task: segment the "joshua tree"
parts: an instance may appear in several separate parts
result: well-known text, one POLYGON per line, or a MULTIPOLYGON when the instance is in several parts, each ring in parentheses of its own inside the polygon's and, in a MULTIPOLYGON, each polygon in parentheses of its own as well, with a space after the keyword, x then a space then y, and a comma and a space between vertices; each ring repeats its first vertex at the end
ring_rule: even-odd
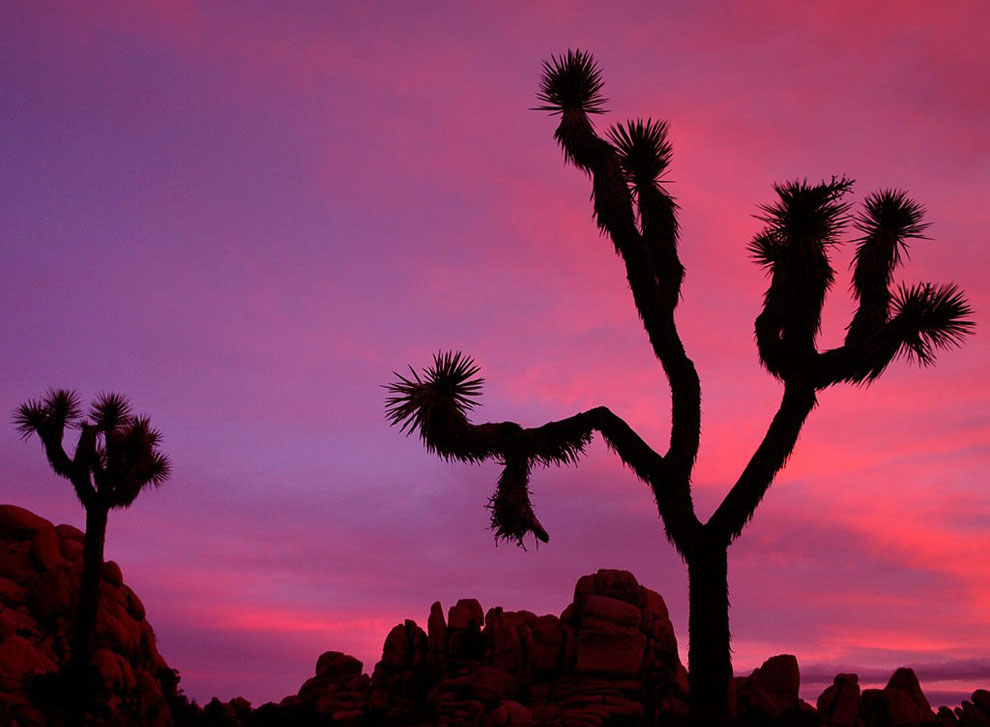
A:
POLYGON ((853 182, 841 177, 815 184, 797 181, 774 185, 777 201, 760 206, 763 228, 749 244, 749 252, 771 278, 755 328, 759 356, 766 370, 783 384, 783 397, 761 443, 708 522, 700 522, 692 503, 691 474, 698 450, 700 427, 700 383, 695 367, 684 348, 673 317, 685 272, 678 256, 677 205, 663 185, 672 154, 665 121, 640 120, 614 126, 604 139, 597 134, 590 115, 603 113, 602 77, 591 55, 577 50, 544 63, 539 109, 561 117, 555 135, 567 160, 592 177, 594 219, 623 259, 634 302, 671 389, 671 428, 667 452, 658 454, 609 408, 599 407, 532 429, 510 422, 475 425, 466 418, 482 389, 478 366, 460 353, 437 353, 430 368, 388 384, 387 414, 392 423, 419 434, 428 450, 443 458, 472 462, 494 459, 504 466, 491 502, 491 525, 497 537, 521 542, 528 532, 544 542, 549 538, 531 508, 528 484, 531 466, 574 462, 596 432, 653 492, 666 535, 686 562, 689 574, 689 661, 691 714, 697 725, 726 725, 731 670, 727 575, 727 548, 739 536, 794 447, 804 421, 816 404, 816 392, 840 383, 870 384, 899 356, 930 365, 937 350, 959 346, 972 327, 970 306, 955 285, 892 286, 893 271, 904 260, 908 240, 924 238, 923 207, 898 190, 883 190, 867 197, 858 215, 844 199, 853 182), (851 292, 859 304, 841 347, 819 351, 816 344, 824 298, 835 278, 828 255, 850 220, 857 231, 851 292))
POLYGON ((159 485, 168 478, 170 471, 169 459, 157 449, 161 436, 144 416, 133 416, 126 398, 116 394, 106 394, 99 397, 84 417, 75 391, 50 390, 43 400, 30 400, 16 410, 15 423, 25 439, 36 433, 43 444, 48 461, 55 473, 69 480, 86 512, 83 564, 78 604, 78 613, 67 673, 72 723, 83 724, 85 714, 86 678, 89 667, 99 602, 99 585, 103 559, 107 519, 110 508, 127 508, 147 485, 159 485), (63 447, 63 438, 66 428, 79 428, 80 432, 74 455, 70 458, 63 447))

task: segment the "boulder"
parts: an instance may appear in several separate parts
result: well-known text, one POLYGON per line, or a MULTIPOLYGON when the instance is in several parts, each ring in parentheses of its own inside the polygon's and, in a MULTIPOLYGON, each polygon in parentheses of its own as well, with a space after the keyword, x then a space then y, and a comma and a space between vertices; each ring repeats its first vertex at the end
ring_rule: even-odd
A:
POLYGON ((895 671, 883 691, 887 702, 887 715, 892 727, 912 727, 937 724, 936 718, 927 699, 923 693, 914 671, 908 668, 900 668, 895 671))
POLYGON ((857 674, 838 674, 834 679, 833 684, 820 695, 817 701, 817 708, 823 725, 827 727, 862 727, 863 723, 860 717, 860 688, 857 674))

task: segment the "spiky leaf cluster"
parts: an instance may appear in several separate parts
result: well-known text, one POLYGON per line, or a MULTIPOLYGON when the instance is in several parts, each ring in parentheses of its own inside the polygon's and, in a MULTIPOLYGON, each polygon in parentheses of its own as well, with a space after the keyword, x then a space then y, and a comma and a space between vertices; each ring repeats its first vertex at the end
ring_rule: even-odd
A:
POLYGON ((81 416, 81 408, 79 398, 75 392, 63 389, 50 389, 43 399, 31 399, 17 408, 14 415, 14 423, 22 438, 27 439, 32 435, 47 432, 57 433, 60 439, 65 428, 76 426, 81 416))
MULTIPOLYGON (((773 270, 775 266, 782 264, 820 268, 820 261, 826 246, 838 243, 838 236, 847 223, 849 204, 842 199, 851 189, 853 181, 844 177, 813 185, 804 180, 772 185, 779 198, 775 203, 760 205, 762 213, 756 217, 766 225, 749 245, 749 253, 760 264, 773 270)), ((829 267, 827 274, 830 281, 834 274, 829 267)), ((819 275, 825 270, 815 270, 819 275)))
POLYGON ((101 395, 91 406, 87 417, 83 416, 78 396, 69 390, 52 390, 41 400, 29 400, 15 411, 15 425, 25 438, 37 433, 44 446, 49 462, 56 473, 71 480, 80 498, 86 506, 98 500, 102 507, 122 508, 131 504, 146 485, 158 486, 170 476, 171 466, 167 456, 159 451, 161 434, 152 427, 148 418, 132 416, 130 405, 124 397, 113 393, 101 395), (81 429, 74 456, 70 459, 63 449, 64 430, 68 427, 81 429))
POLYGON ((638 119, 613 126, 608 133, 609 139, 618 152, 620 162, 628 180, 635 187, 641 188, 660 183, 662 176, 669 166, 672 158, 672 146, 668 138, 668 124, 664 121, 638 119))
POLYGON ((771 273, 771 283, 764 297, 764 307, 756 322, 757 341, 762 362, 771 373, 783 379, 807 366, 815 352, 815 339, 819 330, 825 296, 835 277, 828 256, 828 246, 838 243, 838 235, 846 223, 849 205, 842 198, 851 189, 852 181, 845 178, 833 178, 811 186, 806 180, 773 185, 779 199, 774 203, 761 206, 762 214, 757 217, 766 225, 750 244, 750 254, 771 273))
POLYGON ((925 210, 922 205, 908 198, 906 192, 896 189, 886 189, 869 195, 863 203, 863 210, 854 217, 854 227, 863 234, 858 240, 854 259, 853 292, 856 298, 861 298, 880 288, 887 288, 893 271, 907 255, 907 240, 912 239, 925 239, 924 232, 928 226, 924 219, 925 210))
POLYGON ((896 330, 900 333, 901 347, 900 353, 922 365, 932 365, 937 351, 959 347, 967 336, 973 332, 975 325, 970 319, 972 310, 964 295, 955 284, 935 285, 928 282, 911 286, 899 286, 893 296, 893 322, 896 330))
POLYGON ((550 61, 543 61, 543 73, 537 98, 545 104, 534 109, 560 114, 568 110, 577 110, 589 114, 596 114, 605 112, 604 105, 607 100, 601 94, 603 83, 600 70, 591 54, 580 50, 569 50, 565 56, 551 56, 550 61))
POLYGON ((171 469, 170 462, 158 449, 161 438, 160 432, 151 426, 148 417, 128 417, 110 429, 105 430, 104 446, 97 448, 97 454, 101 467, 97 472, 98 490, 101 481, 112 485, 111 490, 112 503, 114 507, 126 507, 132 504, 145 485, 159 486, 169 477, 171 469))
POLYGON ((409 377, 394 372, 397 380, 385 386, 390 395, 386 398, 386 416, 393 426, 398 426, 405 434, 417 433, 428 450, 444 457, 471 460, 482 458, 463 439, 461 430, 467 426, 466 413, 476 406, 484 381, 478 374, 480 369, 471 358, 459 352, 434 353, 432 365, 421 373, 410 367, 409 377))

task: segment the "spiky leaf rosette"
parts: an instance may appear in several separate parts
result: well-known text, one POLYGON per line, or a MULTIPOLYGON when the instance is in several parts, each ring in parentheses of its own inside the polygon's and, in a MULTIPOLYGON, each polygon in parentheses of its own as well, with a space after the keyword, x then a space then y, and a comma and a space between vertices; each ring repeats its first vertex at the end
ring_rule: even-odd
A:
POLYGON ((34 434, 41 436, 43 440, 49 433, 56 434, 60 437, 66 426, 74 426, 81 417, 81 409, 78 395, 73 391, 62 389, 50 389, 42 400, 29 400, 16 409, 14 415, 14 423, 23 438, 27 438, 34 434))
POLYGON ((853 264, 852 292, 860 304, 848 328, 846 342, 853 344, 863 343, 879 331, 889 318, 892 295, 890 288, 893 271, 907 256, 907 240, 924 238, 925 223, 923 206, 907 197, 903 190, 889 189, 873 193, 864 201, 863 210, 854 217, 854 225, 863 235, 858 239, 853 264))
POLYGON ((149 419, 145 417, 127 417, 105 433, 105 446, 101 452, 101 459, 105 463, 102 481, 110 486, 103 491, 113 508, 124 508, 131 505, 146 485, 159 486, 170 476, 171 466, 169 459, 158 450, 161 436, 159 431, 151 427, 149 419))
POLYGON ((515 541, 520 547, 524 547, 524 537, 531 532, 540 541, 545 543, 549 541, 549 536, 536 517, 531 504, 529 488, 529 477, 530 463, 525 456, 510 456, 505 458, 503 471, 499 478, 496 491, 490 499, 488 507, 491 511, 491 527, 497 540, 515 541))
POLYGON ((765 227, 749 245, 749 253, 760 264, 773 269, 782 263, 794 266, 809 265, 814 269, 807 271, 829 276, 830 281, 834 274, 829 267, 827 273, 817 262, 826 246, 839 243, 837 237, 847 223, 846 213, 850 205, 841 199, 852 189, 853 181, 844 177, 838 178, 833 177, 831 181, 810 185, 804 180, 772 185, 779 198, 775 203, 760 205, 762 212, 756 218, 765 223, 765 227))
POLYGON ((972 309, 964 295, 955 284, 939 285, 924 283, 909 287, 901 285, 894 294, 892 303, 894 312, 892 323, 901 340, 901 354, 926 366, 934 363, 936 351, 959 347, 967 336, 973 333, 975 325, 971 319, 972 309))
POLYGON ((660 183, 662 174, 669 168, 672 157, 672 146, 668 138, 668 125, 666 121, 645 120, 639 119, 610 127, 608 134, 609 139, 618 152, 622 168, 631 184, 640 188, 660 183))
POLYGON ((446 459, 453 458, 468 461, 478 461, 490 453, 479 451, 470 430, 465 414, 476 406, 484 381, 478 374, 480 369, 471 358, 459 352, 434 353, 432 365, 421 373, 410 367, 410 377, 394 373, 398 380, 385 386, 390 395, 386 398, 386 415, 391 424, 407 434, 417 432, 428 450, 446 459))
POLYGON ((828 246, 838 244, 838 235, 847 222, 846 215, 849 205, 841 199, 851 188, 852 180, 833 177, 831 181, 810 186, 806 180, 773 185, 779 199, 775 203, 759 206, 763 213, 757 216, 766 226, 750 243, 749 252, 771 275, 771 284, 764 297, 764 308, 756 322, 756 331, 761 360, 771 373, 783 378, 813 355, 826 292, 834 281, 834 273, 828 257, 828 246))
POLYGON ((870 194, 863 203, 863 209, 853 220, 855 228, 863 234, 858 240, 854 260, 853 292, 856 297, 860 297, 872 287, 889 285, 890 277, 894 269, 907 255, 908 239, 925 239, 924 232, 929 225, 924 220, 925 208, 909 198, 904 190, 888 189, 870 194))
POLYGON ((587 114, 596 114, 605 112, 604 105, 607 100, 601 94, 603 83, 600 70, 591 53, 579 50, 569 50, 565 56, 551 56, 549 61, 543 61, 543 71, 538 98, 545 104, 534 109, 548 111, 552 114, 560 114, 569 110, 582 111, 587 114))
POLYGON ((100 395, 90 408, 89 418, 94 426, 101 430, 110 431, 126 425, 132 417, 130 404, 124 396, 114 393, 105 393, 100 395))

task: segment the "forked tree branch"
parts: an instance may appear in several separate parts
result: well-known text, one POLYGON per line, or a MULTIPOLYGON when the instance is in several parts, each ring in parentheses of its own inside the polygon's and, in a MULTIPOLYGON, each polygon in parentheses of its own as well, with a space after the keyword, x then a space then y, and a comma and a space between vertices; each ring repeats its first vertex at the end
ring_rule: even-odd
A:
POLYGON ((472 424, 465 415, 476 403, 482 380, 474 377, 478 370, 471 360, 458 353, 437 353, 432 367, 408 377, 396 374, 398 380, 388 386, 387 414, 391 422, 409 433, 416 432, 429 450, 444 458, 472 462, 496 459, 506 466, 492 499, 493 527, 498 535, 520 541, 528 531, 545 540, 547 536, 532 512, 527 489, 531 464, 564 464, 577 462, 595 432, 600 433, 608 446, 653 490, 668 536, 680 547, 689 542, 700 525, 675 488, 669 487, 668 464, 624 421, 603 405, 538 427, 525 428, 514 422, 472 424))

